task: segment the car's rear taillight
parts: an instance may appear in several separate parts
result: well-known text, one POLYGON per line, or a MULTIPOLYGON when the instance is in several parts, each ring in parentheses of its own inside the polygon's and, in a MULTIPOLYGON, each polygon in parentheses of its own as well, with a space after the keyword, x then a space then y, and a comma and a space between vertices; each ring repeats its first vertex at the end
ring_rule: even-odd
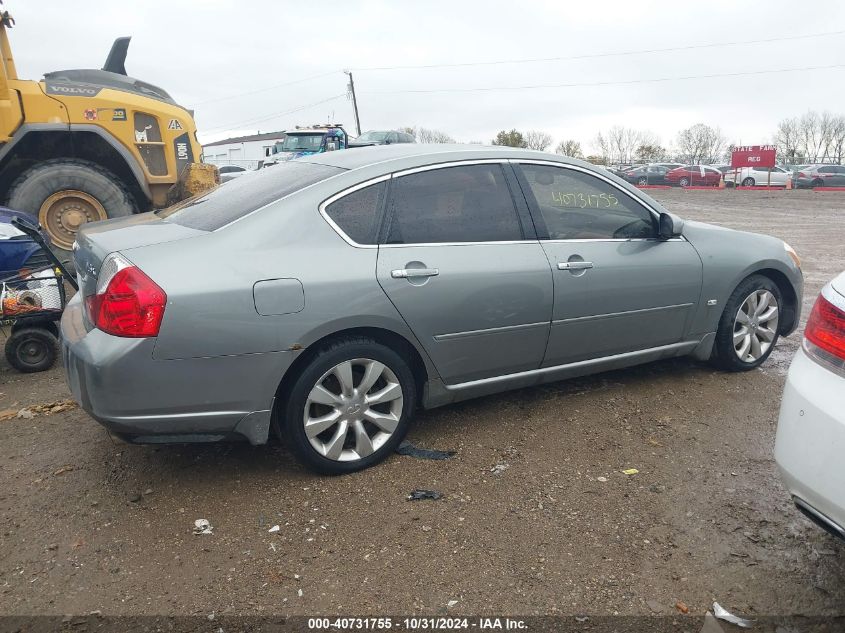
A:
POLYGON ((808 176, 803 172, 799 172, 797 175, 797 177, 802 178, 807 178, 808 176))
POLYGON ((123 337, 154 337, 158 335, 167 300, 166 293, 142 271, 120 255, 112 254, 103 262, 95 294, 86 297, 85 302, 89 320, 97 328, 111 335, 123 337))
POLYGON ((840 370, 845 370, 845 298, 839 299, 834 290, 828 288, 824 289, 817 299, 809 317, 804 333, 805 341, 804 349, 817 360, 822 360, 840 370))
POLYGON ((626 174, 630 177, 636 176, 636 173, 634 171, 630 171, 626 174))

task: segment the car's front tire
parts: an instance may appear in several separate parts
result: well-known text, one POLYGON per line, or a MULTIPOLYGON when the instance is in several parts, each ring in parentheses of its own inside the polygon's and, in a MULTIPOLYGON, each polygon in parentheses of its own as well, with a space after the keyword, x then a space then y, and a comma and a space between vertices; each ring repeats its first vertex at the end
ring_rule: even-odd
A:
POLYGON ((755 185, 755 180, 750 177, 743 179, 742 184, 743 186, 750 187, 755 185))
POLYGON ((282 431, 293 453, 307 467, 324 474, 345 474, 366 468, 383 460, 394 451, 405 435, 415 408, 416 388, 413 373, 405 360, 390 348, 364 336, 339 339, 320 349, 301 372, 289 390, 283 412, 282 431))
POLYGON ((688 178, 684 177, 679 180, 679 185, 682 187, 687 187, 690 185, 690 181, 688 178))
POLYGON ((720 367, 729 371, 747 371, 758 367, 769 357, 778 339, 779 318, 783 305, 782 295, 777 285, 770 279, 762 275, 752 275, 739 284, 728 300, 719 323, 713 350, 712 361, 720 367))

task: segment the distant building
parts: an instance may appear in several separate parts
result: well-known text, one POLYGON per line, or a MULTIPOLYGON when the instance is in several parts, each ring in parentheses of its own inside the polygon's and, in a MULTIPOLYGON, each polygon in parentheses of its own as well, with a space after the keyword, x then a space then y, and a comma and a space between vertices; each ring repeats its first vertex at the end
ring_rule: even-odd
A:
POLYGON ((248 169, 255 169, 269 154, 275 142, 285 139, 285 132, 276 132, 256 134, 226 139, 203 145, 203 154, 205 162, 217 165, 238 165, 248 169))

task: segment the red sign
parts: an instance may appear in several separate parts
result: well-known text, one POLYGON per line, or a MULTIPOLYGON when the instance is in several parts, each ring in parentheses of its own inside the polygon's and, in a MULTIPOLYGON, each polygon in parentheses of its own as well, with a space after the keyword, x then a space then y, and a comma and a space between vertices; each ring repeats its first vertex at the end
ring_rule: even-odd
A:
POLYGON ((731 168, 755 167, 757 166, 766 167, 774 167, 776 163, 776 148, 772 145, 765 145, 761 146, 740 146, 732 148, 731 157, 731 168))

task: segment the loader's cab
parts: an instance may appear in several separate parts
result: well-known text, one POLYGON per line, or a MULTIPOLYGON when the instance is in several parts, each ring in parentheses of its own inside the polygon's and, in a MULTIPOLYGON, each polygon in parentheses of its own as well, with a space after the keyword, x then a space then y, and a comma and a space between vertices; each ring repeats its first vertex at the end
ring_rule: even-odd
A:
POLYGON ((302 156, 331 151, 346 149, 349 143, 348 135, 341 125, 328 125, 324 126, 314 126, 307 128, 297 128, 285 132, 285 138, 275 143, 268 159, 264 164, 268 166, 302 156))

